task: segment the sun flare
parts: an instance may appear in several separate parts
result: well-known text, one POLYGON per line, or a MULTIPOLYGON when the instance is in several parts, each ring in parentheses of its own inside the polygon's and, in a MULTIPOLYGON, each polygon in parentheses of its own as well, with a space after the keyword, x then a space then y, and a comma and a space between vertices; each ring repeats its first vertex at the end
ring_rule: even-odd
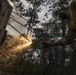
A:
POLYGON ((2 58, 1 62, 4 62, 5 63, 5 60, 6 60, 6 62, 8 62, 7 64, 5 64, 5 66, 10 65, 10 62, 12 64, 15 63, 17 59, 19 59, 22 56, 22 54, 25 54, 27 50, 28 51, 32 43, 32 38, 29 36, 27 38, 22 37, 21 35, 20 37, 14 37, 13 39, 12 38, 7 40, 8 41, 8 44, 7 43, 0 48, 1 49, 1 52, 0 52, 1 55, 0 55, 0 58, 2 58), (27 40, 28 39, 28 40, 27 40), (9 61, 9 62, 8 61, 9 61))
POLYGON ((28 38, 20 37, 15 38, 17 39, 17 42, 19 42, 16 47, 14 47, 13 51, 17 51, 22 50, 25 48, 25 49, 29 47, 30 47, 31 43, 32 45, 32 40, 30 36, 26 37, 28 38), (27 39, 28 39, 28 40, 27 41, 27 39))

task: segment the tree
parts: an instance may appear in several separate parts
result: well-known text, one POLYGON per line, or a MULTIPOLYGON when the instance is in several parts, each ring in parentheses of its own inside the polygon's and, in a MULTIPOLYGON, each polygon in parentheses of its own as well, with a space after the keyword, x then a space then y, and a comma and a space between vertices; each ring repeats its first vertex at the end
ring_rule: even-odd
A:
MULTIPOLYGON (((59 19, 58 15, 59 11, 68 11, 69 1, 70 0, 56 0, 58 1, 54 0, 26 0, 30 5, 25 11, 25 9, 21 1, 19 0, 11 0, 15 5, 17 9, 17 13, 22 16, 28 17, 29 18, 26 25, 24 25, 28 27, 27 35, 30 31, 30 30, 34 31, 35 36, 35 40, 34 41, 38 40, 43 38, 45 41, 54 41, 60 38, 63 38, 64 37, 66 32, 67 32, 67 28, 68 20, 64 20, 64 21, 60 19, 59 19), (41 12, 42 7, 40 6, 48 6, 49 8, 48 7, 48 12, 45 13, 44 18, 45 20, 45 16, 47 20, 48 18, 49 13, 52 13, 50 17, 52 17, 52 18, 44 22, 40 22, 39 19, 38 13, 41 12), (39 26, 40 24, 41 28, 37 28, 36 26, 39 26)), ((57 47, 52 48, 52 47, 48 49, 44 49, 40 47, 40 43, 38 42, 36 42, 31 50, 29 49, 27 53, 23 53, 25 54, 21 55, 20 62, 15 63, 16 67, 14 65, 14 67, 16 71, 20 70, 22 74, 31 74, 35 75, 37 74, 42 75, 43 72, 47 69, 47 71, 46 75, 50 74, 53 75, 68 75, 66 74, 70 75, 70 73, 68 69, 70 67, 72 67, 72 71, 73 70, 73 66, 76 64, 75 59, 76 52, 75 49, 75 44, 72 44, 72 48, 73 47, 71 50, 69 46, 66 48, 65 46, 59 47, 61 46, 57 47), (65 61, 65 60, 69 60, 70 61, 65 61), (47 66, 49 66, 48 69, 47 68, 47 66), (67 70, 67 74, 66 72, 67 70)), ((70 69, 71 71, 71 68, 70 69)))

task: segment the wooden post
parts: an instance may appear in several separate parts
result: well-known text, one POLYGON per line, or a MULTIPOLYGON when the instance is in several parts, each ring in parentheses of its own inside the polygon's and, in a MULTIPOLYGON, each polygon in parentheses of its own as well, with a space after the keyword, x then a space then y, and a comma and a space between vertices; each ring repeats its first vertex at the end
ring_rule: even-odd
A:
POLYGON ((2 6, 0 10, 0 44, 3 37, 5 35, 4 32, 5 34, 5 29, 7 25, 9 19, 12 11, 12 8, 8 2, 9 1, 4 1, 2 4, 2 6))

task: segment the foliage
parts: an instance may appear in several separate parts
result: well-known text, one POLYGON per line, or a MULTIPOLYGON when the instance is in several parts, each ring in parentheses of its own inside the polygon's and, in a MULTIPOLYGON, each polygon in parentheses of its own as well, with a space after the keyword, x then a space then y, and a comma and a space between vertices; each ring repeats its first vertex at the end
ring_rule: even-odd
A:
MULTIPOLYGON (((45 49, 40 46, 40 43, 35 42, 33 45, 34 46, 30 49, 28 49, 28 52, 22 52, 19 57, 19 58, 14 64, 9 67, 8 66, 6 71, 9 72, 18 74, 23 75, 43 75, 44 72, 45 74, 46 75, 76 75, 75 68, 76 70, 76 57, 75 42, 70 46, 64 47, 66 46, 60 47, 61 46, 57 47, 52 48, 52 47, 48 49, 45 49)), ((28 29, 27 34, 31 29, 33 30, 35 35, 35 40, 33 41, 36 41, 42 39, 46 41, 55 41, 65 36, 65 34, 67 31, 68 20, 64 20, 64 21, 60 19, 59 19, 58 15, 59 11, 68 11, 69 1, 70 0, 25 0, 31 5, 33 6, 29 6, 29 8, 25 10, 24 6, 23 5, 20 0, 12 0, 10 1, 14 2, 18 11, 17 13, 21 15, 22 16, 28 17, 29 18, 26 25, 24 25, 28 27, 28 29), (46 23, 44 23, 40 21, 37 19, 39 19, 38 13, 41 12, 42 7, 40 6, 49 6, 49 9, 47 13, 46 11, 45 17, 47 17, 48 13, 52 13, 52 18, 47 21, 44 22, 46 23), (41 28, 37 28, 36 26, 39 25, 42 27, 41 28), (42 23, 41 24, 41 25, 40 24, 40 22, 42 23)), ((19 39, 18 42, 14 41, 15 43, 11 46, 16 46, 22 44, 22 43, 19 39)), ((7 40, 7 44, 9 41, 10 40, 7 40)), ((5 48, 8 50, 8 49, 6 46, 5 48)), ((5 45, 4 43, 4 45, 3 48, 5 45)), ((0 63, 2 63, 1 61, 0 63)), ((3 66, 2 64, 1 66, 3 66)))

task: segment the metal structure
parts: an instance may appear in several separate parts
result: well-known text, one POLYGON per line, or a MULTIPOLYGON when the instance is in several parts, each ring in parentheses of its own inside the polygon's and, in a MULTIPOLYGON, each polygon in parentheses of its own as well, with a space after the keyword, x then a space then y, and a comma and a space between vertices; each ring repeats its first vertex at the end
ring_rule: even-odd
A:
MULTIPOLYGON (((7 0, 2 1, 2 2, 1 6, 2 4, 0 11, 1 9, 0 16, 0 45, 4 42, 6 37, 7 32, 6 29, 5 31, 7 24, 9 25, 21 35, 26 39, 29 41, 29 40, 20 33, 19 30, 18 30, 15 28, 10 24, 8 22, 9 19, 11 19, 18 23, 20 25, 26 28, 27 30, 28 28, 24 26, 25 25, 21 23, 12 17, 10 16, 12 16, 11 13, 13 13, 20 17, 21 18, 27 21, 28 21, 28 20, 21 16, 16 13, 17 12, 12 11, 13 8, 12 8, 7 0), (3 9, 2 10, 2 8, 3 8, 3 9)), ((31 32, 33 31, 31 30, 30 30, 31 32)))

